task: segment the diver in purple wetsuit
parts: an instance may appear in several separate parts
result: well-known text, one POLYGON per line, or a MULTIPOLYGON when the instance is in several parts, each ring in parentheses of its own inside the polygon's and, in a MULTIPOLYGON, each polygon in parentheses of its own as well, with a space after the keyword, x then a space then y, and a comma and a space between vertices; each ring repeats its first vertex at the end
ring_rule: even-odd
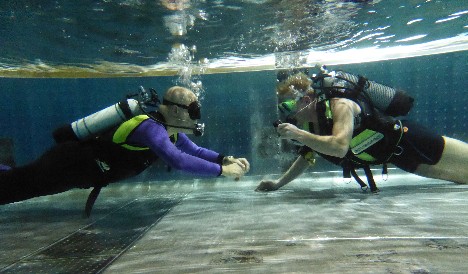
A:
POLYGON ((36 197, 64 192, 74 188, 94 188, 87 202, 86 213, 89 216, 93 204, 101 188, 107 185, 139 174, 155 161, 161 159, 172 168, 207 177, 227 176, 237 178, 243 176, 250 168, 249 162, 244 158, 226 157, 218 153, 205 148, 199 147, 186 136, 194 131, 193 125, 196 120, 200 118, 200 108, 195 94, 186 88, 174 86, 170 88, 164 96, 162 104, 154 115, 141 115, 134 117, 112 130, 89 140, 81 141, 69 141, 58 144, 48 151, 37 160, 27 165, 10 169, 5 166, 0 167, 0 200, 0 204, 12 203, 36 197))

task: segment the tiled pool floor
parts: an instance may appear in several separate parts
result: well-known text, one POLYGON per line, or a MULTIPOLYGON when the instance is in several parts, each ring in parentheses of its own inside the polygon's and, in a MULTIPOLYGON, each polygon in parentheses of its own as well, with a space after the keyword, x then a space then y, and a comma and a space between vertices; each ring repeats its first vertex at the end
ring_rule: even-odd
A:
POLYGON ((237 181, 227 179, 207 180, 196 180, 114 184, 102 190, 89 220, 82 216, 85 201, 90 190, 77 190, 0 207, 0 273, 218 273, 222 272, 243 273, 468 273, 468 185, 460 185, 398 173, 391 173, 388 181, 377 181, 381 191, 378 195, 361 192, 355 183, 346 184, 334 173, 309 173, 275 193, 260 193, 253 191, 263 177, 247 177, 237 181))

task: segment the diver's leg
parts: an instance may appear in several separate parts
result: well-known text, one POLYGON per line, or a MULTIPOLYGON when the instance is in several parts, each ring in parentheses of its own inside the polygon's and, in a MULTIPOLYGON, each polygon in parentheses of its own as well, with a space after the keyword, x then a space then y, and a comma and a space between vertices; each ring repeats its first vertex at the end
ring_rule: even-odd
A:
MULTIPOLYGON (((48 180, 37 170, 37 163, 36 163, 22 167, 16 168, 0 174, 0 204, 5 204, 25 200, 27 199, 44 195, 58 193, 58 191, 53 191, 52 185, 44 183, 48 180)), ((50 176, 54 176, 51 172, 50 176)))
POLYGON ((447 137, 444 136, 445 145, 440 160, 435 165, 421 164, 419 165, 414 173, 421 176, 450 181, 457 183, 468 184, 468 144, 462 141, 447 137))
POLYGON ((76 187, 89 187, 93 185, 99 177, 100 171, 94 159, 92 148, 77 142, 58 145, 53 148, 31 164, 0 173, 0 204, 11 203, 35 197, 54 194, 66 191, 76 187))

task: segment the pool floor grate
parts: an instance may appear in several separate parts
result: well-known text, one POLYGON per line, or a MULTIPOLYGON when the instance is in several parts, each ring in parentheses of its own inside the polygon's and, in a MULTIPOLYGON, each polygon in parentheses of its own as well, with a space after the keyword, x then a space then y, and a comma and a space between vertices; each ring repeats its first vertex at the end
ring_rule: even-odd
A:
POLYGON ((152 227, 156 224, 175 206, 180 202, 180 199, 162 199, 141 199, 135 200, 105 217, 86 227, 77 231, 66 237, 34 253, 27 256, 0 270, 0 273, 100 273, 139 239, 152 227))

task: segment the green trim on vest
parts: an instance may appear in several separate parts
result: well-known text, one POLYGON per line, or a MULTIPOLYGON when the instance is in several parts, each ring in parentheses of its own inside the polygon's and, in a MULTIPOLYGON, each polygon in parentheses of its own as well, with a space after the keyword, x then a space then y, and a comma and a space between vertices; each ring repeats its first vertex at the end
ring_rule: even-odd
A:
POLYGON ((325 113, 325 117, 328 119, 332 119, 333 117, 333 116, 330 105, 330 100, 326 100, 325 103, 325 108, 326 106, 325 113))
POLYGON ((367 149, 385 137, 382 133, 374 131, 369 129, 365 129, 364 131, 353 137, 350 144, 350 148, 353 154, 356 155, 360 154, 367 149))
POLYGON ((371 163, 376 161, 377 159, 375 158, 371 155, 367 153, 363 152, 361 153, 353 156, 367 162, 371 163))
POLYGON ((179 135, 178 133, 171 135, 170 138, 171 142, 174 144, 177 142, 179 135))
POLYGON ((113 142, 120 145, 125 148, 129 150, 136 150, 134 151, 143 150, 149 150, 149 148, 147 147, 143 147, 133 146, 126 143, 128 137, 141 123, 150 118, 146 115, 138 115, 127 121, 121 124, 115 132, 112 139, 113 142))

